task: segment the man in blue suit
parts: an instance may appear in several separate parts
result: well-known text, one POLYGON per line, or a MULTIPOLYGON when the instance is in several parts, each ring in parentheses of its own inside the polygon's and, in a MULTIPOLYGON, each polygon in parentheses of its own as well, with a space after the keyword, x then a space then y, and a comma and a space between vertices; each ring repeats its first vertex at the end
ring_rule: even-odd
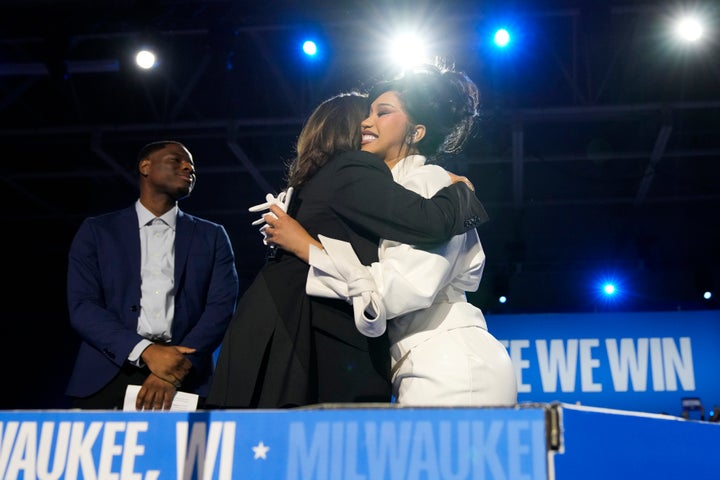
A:
POLYGON ((214 366, 213 353, 219 345, 235 309, 239 285, 232 246, 223 226, 179 211, 178 201, 190 195, 195 185, 196 175, 192 156, 184 145, 175 141, 159 141, 147 145, 139 152, 137 166, 140 196, 135 204, 125 209, 85 219, 76 234, 69 251, 67 295, 71 325, 82 339, 66 392, 73 400, 73 407, 84 409, 122 409, 127 385, 140 385, 135 408, 152 410, 169 409, 177 390, 198 394, 202 400, 206 395, 214 366))

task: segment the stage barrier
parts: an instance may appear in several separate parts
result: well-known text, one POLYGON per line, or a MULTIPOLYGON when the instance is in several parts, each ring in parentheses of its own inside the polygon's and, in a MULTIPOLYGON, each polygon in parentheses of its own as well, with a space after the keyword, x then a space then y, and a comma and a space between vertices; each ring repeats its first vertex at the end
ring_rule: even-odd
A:
POLYGON ((56 410, 44 411, 0 411, 0 479, 159 480, 163 479, 344 480, 442 480, 631 479, 720 479, 713 451, 720 442, 720 424, 664 415, 595 408, 559 403, 545 404, 529 403, 510 408, 406 408, 395 405, 326 404, 294 410, 221 410, 186 412, 144 412, 56 410))

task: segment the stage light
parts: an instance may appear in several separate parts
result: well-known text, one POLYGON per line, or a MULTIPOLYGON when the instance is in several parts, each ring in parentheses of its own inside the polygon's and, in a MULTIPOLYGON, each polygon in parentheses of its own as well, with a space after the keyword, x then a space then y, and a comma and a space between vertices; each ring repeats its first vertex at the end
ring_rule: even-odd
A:
POLYGON ((683 54, 702 55, 712 52, 708 49, 712 47, 715 39, 713 30, 716 26, 714 19, 715 13, 709 9, 698 6, 686 7, 671 10, 666 16, 664 29, 666 48, 670 51, 676 51, 683 54))
POLYGON ((614 273, 606 273, 598 275, 594 281, 595 300, 599 306, 610 308, 616 307, 625 301, 626 294, 620 278, 614 273))
POLYGON ((704 268, 700 268, 694 272, 694 277, 696 292, 706 301, 710 301, 712 298, 712 293, 715 286, 714 273, 710 269, 704 268))
POLYGON ((393 38, 389 45, 390 61, 401 68, 409 68, 429 61, 426 52, 425 42, 413 33, 403 33, 393 38))
POLYGON ((504 28, 499 28, 495 33, 493 37, 494 43, 497 47, 504 48, 510 43, 511 39, 510 34, 508 30, 504 28))
POLYGON ((530 21, 525 17, 516 11, 508 11, 502 12, 498 11, 490 15, 487 22, 478 25, 482 47, 486 53, 499 58, 504 58, 522 54, 522 48, 518 48, 528 43, 528 38, 533 36, 533 31, 536 27, 535 23, 530 21))
POLYGON ((136 65, 142 69, 146 70, 154 68, 157 64, 157 59, 155 54, 151 50, 143 49, 138 51, 135 58, 136 65))
POLYGON ((492 294, 499 304, 506 304, 508 301, 508 297, 510 290, 510 275, 506 272, 499 272, 494 274, 491 281, 492 289, 492 294))
POLYGON ((716 403, 709 412, 708 417, 708 421, 711 422, 716 423, 720 422, 720 405, 719 407, 716 403))
POLYGON ((307 40, 303 42, 302 49, 305 54, 311 57, 315 56, 318 52, 318 48, 317 43, 311 40, 307 40))
MULTIPOLYGON (((321 66, 323 62, 324 58, 327 53, 325 50, 326 46, 323 42, 319 40, 315 34, 312 33, 308 34, 303 34, 302 38, 296 40, 296 44, 302 53, 298 56, 304 68, 314 69, 317 66, 321 66)), ((310 73, 310 70, 306 70, 306 73, 310 73)))
POLYGON ((225 61, 226 69, 231 72, 234 68, 235 64, 235 53, 234 51, 230 51, 226 53, 225 61))
POLYGON ((698 41, 703 37, 704 29, 702 22, 698 18, 691 16, 686 16, 679 19, 675 25, 675 33, 681 40, 692 43, 698 41))

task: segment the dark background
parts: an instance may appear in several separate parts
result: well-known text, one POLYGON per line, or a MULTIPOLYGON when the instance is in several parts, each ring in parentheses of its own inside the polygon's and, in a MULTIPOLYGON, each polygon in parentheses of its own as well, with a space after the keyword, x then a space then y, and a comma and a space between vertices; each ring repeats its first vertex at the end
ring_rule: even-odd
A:
POLYGON ((479 134, 464 154, 446 167, 471 179, 492 220, 478 229, 488 258, 481 289, 468 297, 488 314, 717 309, 717 300, 702 301, 701 288, 717 288, 720 259, 720 133, 719 17, 716 2, 698 3, 712 21, 708 43, 694 49, 676 47, 669 41, 667 29, 673 6, 669 2, 531 1, 370 1, 59 1, 0 1, 0 143, 2 156, 0 209, 5 257, 3 303, 2 408, 66 408, 63 391, 78 341, 68 324, 65 290, 66 255, 72 237, 84 217, 131 205, 137 195, 134 177, 128 173, 142 144, 168 138, 183 141, 195 156, 199 182, 193 196, 179 204, 183 210, 224 224, 232 240, 243 288, 263 262, 263 247, 246 207, 262 202, 266 192, 281 189, 284 167, 304 118, 320 100, 344 90, 358 88, 387 73, 382 40, 402 21, 416 21, 434 39, 438 53, 452 60, 481 86, 483 110, 479 134), (499 55, 488 45, 487 35, 501 16, 520 32, 511 51, 499 55), (148 41, 159 49, 163 62, 158 70, 138 73, 130 64, 132 48, 148 41), (314 63, 302 59, 297 46, 303 34, 311 31, 328 47, 314 63), (612 304, 598 297, 597 281, 617 277, 623 298, 612 304), (510 301, 502 306, 495 299, 498 293, 508 293, 510 301))

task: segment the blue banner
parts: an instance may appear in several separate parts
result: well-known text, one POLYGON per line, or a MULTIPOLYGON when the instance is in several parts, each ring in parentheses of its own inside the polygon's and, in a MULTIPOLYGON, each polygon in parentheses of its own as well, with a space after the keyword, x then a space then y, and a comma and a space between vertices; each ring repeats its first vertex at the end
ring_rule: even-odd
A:
POLYGON ((720 362, 720 311, 693 311, 686 312, 565 314, 495 315, 487 317, 489 330, 507 347, 516 370, 520 402, 560 402, 653 413, 681 414, 682 397, 699 397, 707 412, 720 401, 720 383, 716 369, 720 362))
POLYGON ((379 480, 504 478, 509 479, 548 479, 545 407, 468 409, 356 408, 331 409, 170 412, 10 411, 0 412, 0 479, 160 480, 165 479, 379 480))

